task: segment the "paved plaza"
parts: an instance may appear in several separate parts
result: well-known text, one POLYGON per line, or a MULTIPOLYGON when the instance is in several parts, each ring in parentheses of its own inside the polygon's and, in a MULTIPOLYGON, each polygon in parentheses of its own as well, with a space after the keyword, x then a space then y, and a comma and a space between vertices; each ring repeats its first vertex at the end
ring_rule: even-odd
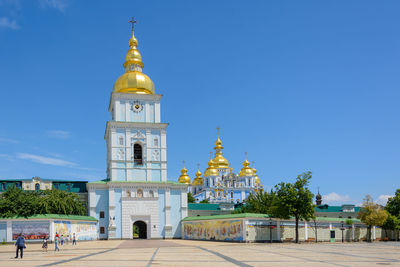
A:
POLYGON ((111 241, 96 241, 82 242, 75 246, 69 244, 62 246, 60 252, 53 252, 54 245, 50 243, 48 252, 42 252, 40 244, 27 244, 23 259, 15 259, 15 250, 13 245, 0 245, 0 266, 210 266, 214 267, 219 266, 361 266, 400 265, 400 243, 396 242, 356 243, 348 243, 292 244, 232 243, 200 241, 174 240, 113 240, 111 241))

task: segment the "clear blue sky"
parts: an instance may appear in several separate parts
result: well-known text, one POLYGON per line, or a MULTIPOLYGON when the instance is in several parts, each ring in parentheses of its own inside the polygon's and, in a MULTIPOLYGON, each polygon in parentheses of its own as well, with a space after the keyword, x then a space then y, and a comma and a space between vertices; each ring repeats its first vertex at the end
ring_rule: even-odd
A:
POLYGON ((268 188, 281 181, 293 181, 298 174, 311 169, 313 173, 311 188, 315 193, 318 187, 329 203, 360 203, 367 192, 376 198, 393 194, 400 182, 400 74, 400 1, 127 1, 27 0, 0 0, 0 87, 1 93, 0 178, 27 178, 38 176, 45 178, 94 180, 105 178, 106 161, 105 126, 109 118, 108 103, 114 82, 124 72, 122 67, 130 36, 129 18, 134 15, 138 21, 136 35, 145 66, 143 71, 154 80, 157 93, 162 94, 162 120, 168 123, 168 175, 170 180, 177 180, 184 159, 192 179, 198 162, 203 172, 216 138, 216 125, 220 126, 225 156, 237 172, 241 167, 246 150, 250 161, 254 160, 263 184, 268 188))

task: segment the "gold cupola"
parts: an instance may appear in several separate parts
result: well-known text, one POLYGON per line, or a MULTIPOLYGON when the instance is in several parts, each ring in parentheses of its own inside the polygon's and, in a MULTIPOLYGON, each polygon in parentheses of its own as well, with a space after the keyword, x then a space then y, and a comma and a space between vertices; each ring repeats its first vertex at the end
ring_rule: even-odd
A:
POLYGON ((182 171, 181 169, 181 174, 178 180, 179 183, 190 185, 190 178, 187 173, 188 170, 187 170, 184 165, 182 171))
POLYGON ((214 166, 216 168, 225 168, 223 169, 229 168, 229 163, 227 159, 223 157, 222 153, 223 145, 222 147, 222 142, 218 135, 214 148, 216 152, 215 151, 215 156, 213 160, 214 166))
POLYGON ((256 175, 257 171, 253 166, 252 171, 253 172, 255 179, 255 183, 256 185, 260 185, 261 183, 259 178, 257 174, 256 175))
MULTIPOLYGON (((146 94, 155 94, 155 88, 153 83, 151 79, 146 75, 142 71, 144 65, 142 61, 142 58, 137 48, 138 42, 134 35, 134 28, 132 25, 132 36, 129 42, 129 49, 125 58, 125 61, 123 65, 125 69, 125 73, 116 80, 113 91, 123 93, 146 94)), ((135 23, 134 19, 129 22, 135 23)))
POLYGON ((219 174, 218 170, 215 168, 213 160, 211 157, 212 156, 212 152, 210 152, 210 159, 208 163, 208 167, 205 171, 203 176, 205 177, 212 176, 218 176, 219 174))
POLYGON ((198 185, 203 185, 203 180, 201 176, 202 174, 199 169, 198 169, 195 175, 196 175, 196 178, 194 179, 192 184, 193 186, 198 185))
MULTIPOLYGON (((253 172, 251 168, 249 167, 250 165, 249 161, 247 159, 245 155, 245 161, 243 163, 243 167, 239 173, 239 176, 242 177, 249 176, 253 176, 253 172)), ((247 156, 247 153, 246 154, 247 156)))

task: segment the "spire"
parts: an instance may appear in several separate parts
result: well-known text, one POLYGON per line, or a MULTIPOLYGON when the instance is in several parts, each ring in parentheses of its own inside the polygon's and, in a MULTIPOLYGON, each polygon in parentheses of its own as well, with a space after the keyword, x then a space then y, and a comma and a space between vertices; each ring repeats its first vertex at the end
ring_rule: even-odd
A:
POLYGON ((142 72, 144 66, 141 55, 137 47, 138 46, 138 42, 134 34, 135 24, 137 21, 133 18, 128 22, 132 24, 132 36, 129 41, 129 49, 126 55, 124 64, 123 65, 125 72, 122 76, 120 76, 114 85, 114 92, 121 93, 150 94, 154 94, 155 90, 154 85, 152 81, 147 75, 142 72))
POLYGON ((183 161, 183 167, 181 171, 181 174, 178 180, 179 183, 181 183, 185 184, 190 185, 190 178, 187 173, 187 169, 185 167, 185 161, 183 161))
POLYGON ((133 18, 128 22, 132 24, 132 36, 130 40, 129 41, 129 46, 130 48, 126 56, 125 62, 123 66, 124 66, 126 72, 131 71, 138 71, 142 72, 142 69, 144 65, 142 61, 142 58, 137 48, 138 44, 138 42, 134 35, 134 24, 138 22, 134 20, 134 16, 133 18))
POLYGON ((243 163, 243 167, 239 173, 239 176, 243 177, 244 176, 253 176, 253 172, 251 168, 249 167, 250 165, 249 161, 247 159, 247 152, 245 152, 245 161, 243 163))
POLYGON ((222 153, 223 145, 222 147, 222 142, 219 136, 220 127, 217 127, 217 141, 216 139, 214 150, 215 148, 215 157, 213 160, 215 168, 229 168, 229 163, 227 159, 223 157, 222 153))
POLYGON ((319 190, 319 186, 318 188, 318 194, 316 196, 316 203, 318 206, 322 204, 322 195, 321 197, 319 190))
POLYGON ((193 181, 192 185, 201 185, 203 184, 203 180, 201 176, 202 174, 199 169, 200 165, 201 164, 197 164, 198 168, 196 174, 195 173, 196 177, 193 181))

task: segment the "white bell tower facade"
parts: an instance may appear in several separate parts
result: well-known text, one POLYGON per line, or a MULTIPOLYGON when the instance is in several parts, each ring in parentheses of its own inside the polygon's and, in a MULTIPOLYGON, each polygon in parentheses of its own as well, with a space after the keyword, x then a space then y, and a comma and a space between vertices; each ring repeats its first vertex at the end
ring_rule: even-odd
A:
POLYGON ((111 96, 109 108, 111 115, 111 119, 107 124, 105 136, 107 147, 107 176, 110 181, 149 181, 162 182, 167 181, 167 160, 166 129, 169 124, 161 123, 160 106, 161 95, 122 93, 114 91, 111 96))

